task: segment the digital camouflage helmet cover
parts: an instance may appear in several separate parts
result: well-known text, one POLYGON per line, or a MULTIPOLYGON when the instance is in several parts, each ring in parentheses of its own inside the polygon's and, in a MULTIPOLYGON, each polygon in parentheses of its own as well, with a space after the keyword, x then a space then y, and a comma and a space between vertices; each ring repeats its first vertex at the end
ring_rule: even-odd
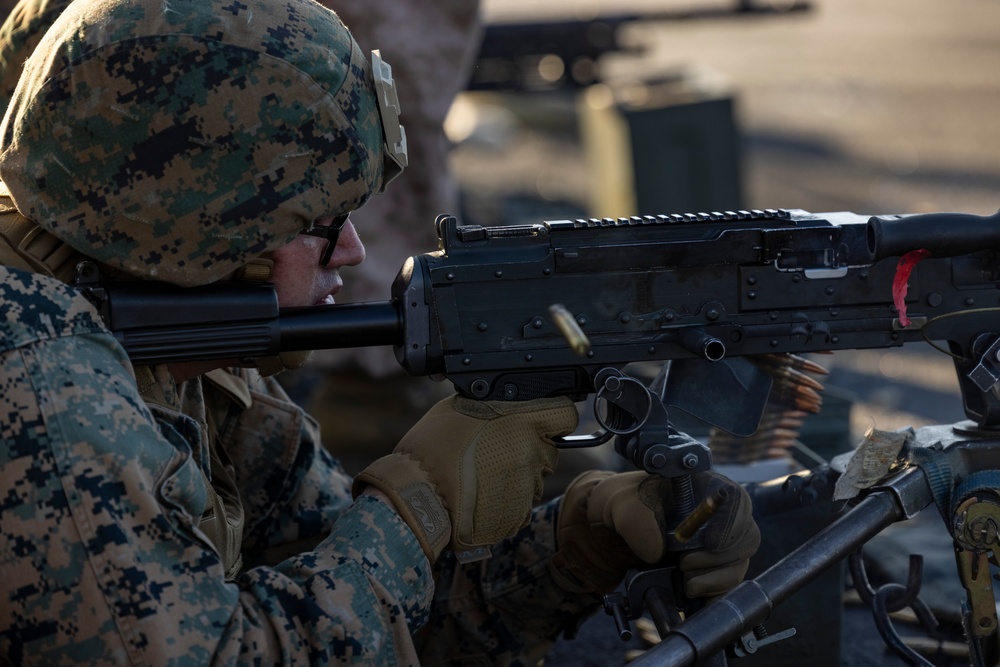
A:
MULTIPOLYGON (((0 131, 0 175, 20 212, 86 256, 138 277, 191 286, 219 280, 255 257, 286 244, 319 219, 357 209, 405 164, 405 137, 398 125, 398 106, 381 116, 369 62, 335 13, 310 0, 74 0, 58 18, 27 61, 0 131)), ((388 68, 377 60, 383 89, 388 68)), ((398 105, 393 94, 382 96, 398 105)))

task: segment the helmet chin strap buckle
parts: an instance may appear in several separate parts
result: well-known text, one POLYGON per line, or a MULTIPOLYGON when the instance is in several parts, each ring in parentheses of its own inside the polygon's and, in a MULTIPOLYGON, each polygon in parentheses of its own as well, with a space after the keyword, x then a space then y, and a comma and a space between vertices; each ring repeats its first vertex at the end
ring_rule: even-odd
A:
POLYGON ((378 191, 380 193, 384 192, 387 184, 401 173, 408 163, 405 129, 399 122, 400 107, 397 91, 392 76, 391 66, 380 58, 380 50, 373 50, 371 54, 372 62, 372 71, 377 103, 385 141, 385 157, 382 183, 378 191))

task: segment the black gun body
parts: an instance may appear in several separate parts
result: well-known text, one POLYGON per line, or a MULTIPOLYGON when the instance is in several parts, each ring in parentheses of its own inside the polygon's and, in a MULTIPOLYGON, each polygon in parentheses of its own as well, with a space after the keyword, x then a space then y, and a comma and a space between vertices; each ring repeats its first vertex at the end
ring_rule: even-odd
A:
POLYGON ((795 209, 548 222, 506 227, 460 226, 454 218, 442 216, 437 225, 442 250, 409 258, 392 287, 392 301, 279 310, 272 286, 233 283, 186 289, 131 282, 81 286, 97 305, 135 363, 163 363, 199 359, 248 360, 280 351, 393 344, 399 362, 410 374, 448 377, 466 395, 481 399, 523 400, 554 395, 581 397, 594 392, 599 371, 635 362, 890 347, 922 339, 944 341, 954 357, 967 416, 981 425, 1000 426, 1000 399, 992 389, 1000 379, 1000 268, 994 248, 1000 248, 1000 214, 986 217, 948 214, 870 218, 849 213, 812 214, 795 209), (905 300, 911 324, 902 327, 892 294, 899 256, 919 248, 931 252, 910 274, 905 300), (548 310, 555 303, 565 307, 586 341, 569 339, 548 310))
MULTIPOLYGON (((926 259, 911 274, 906 300, 913 325, 901 328, 891 289, 898 258, 878 259, 869 239, 869 218, 846 213, 815 215, 799 211, 761 211, 724 214, 551 222, 523 227, 461 227, 451 218, 438 222, 443 251, 412 258, 393 287, 405 329, 405 344, 396 349, 401 363, 414 374, 444 374, 464 393, 479 398, 520 400, 555 394, 585 394, 593 391, 591 380, 597 369, 645 360, 663 360, 705 356, 705 350, 691 340, 712 340, 714 354, 737 355, 890 347, 923 338, 920 327, 933 318, 970 309, 975 304, 998 304, 993 252, 926 259), (572 313, 591 345, 584 358, 575 353, 549 313, 551 304, 562 304, 572 313)), ((957 346, 969 346, 965 332, 957 346)), ((949 329, 945 338, 961 335, 949 329)))

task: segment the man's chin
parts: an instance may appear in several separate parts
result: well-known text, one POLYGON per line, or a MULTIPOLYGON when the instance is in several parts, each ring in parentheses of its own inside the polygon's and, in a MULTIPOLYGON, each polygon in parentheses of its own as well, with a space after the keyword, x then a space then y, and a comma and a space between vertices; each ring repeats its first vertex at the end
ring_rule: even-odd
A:
POLYGON ((299 368, 306 364, 312 357, 314 353, 313 351, 297 351, 293 352, 282 352, 277 355, 262 358, 258 359, 257 368, 263 376, 268 376, 273 375, 284 370, 294 370, 299 368))
POLYGON ((309 351, 282 352, 278 354, 285 369, 290 370, 298 369, 307 363, 314 355, 314 351, 308 350, 309 351))

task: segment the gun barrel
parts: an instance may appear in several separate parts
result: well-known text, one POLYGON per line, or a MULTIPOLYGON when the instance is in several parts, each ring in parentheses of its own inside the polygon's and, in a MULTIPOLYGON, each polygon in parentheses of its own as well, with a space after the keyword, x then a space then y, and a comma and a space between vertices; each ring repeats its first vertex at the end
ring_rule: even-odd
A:
POLYGON ((904 255, 908 252, 924 248, 939 257, 952 257, 990 248, 1000 248, 1000 211, 990 216, 981 216, 969 214, 940 213, 922 214, 895 218, 871 217, 868 223, 868 248, 875 260, 904 255))
POLYGON ((375 302, 311 307, 281 309, 278 320, 282 350, 289 351, 394 345, 401 345, 403 328, 397 309, 392 301, 375 302))
MULTIPOLYGON (((210 307, 195 312, 188 323, 166 324, 158 320, 168 317, 150 309, 122 309, 117 319, 128 322, 129 328, 115 333, 134 363, 152 364, 199 360, 238 359, 267 356, 286 351, 398 345, 402 339, 402 326, 395 306, 391 301, 340 305, 279 309, 266 307, 244 319, 210 308, 217 303, 212 301, 210 307)), ((186 312, 178 306, 176 310, 182 314, 186 312)))

